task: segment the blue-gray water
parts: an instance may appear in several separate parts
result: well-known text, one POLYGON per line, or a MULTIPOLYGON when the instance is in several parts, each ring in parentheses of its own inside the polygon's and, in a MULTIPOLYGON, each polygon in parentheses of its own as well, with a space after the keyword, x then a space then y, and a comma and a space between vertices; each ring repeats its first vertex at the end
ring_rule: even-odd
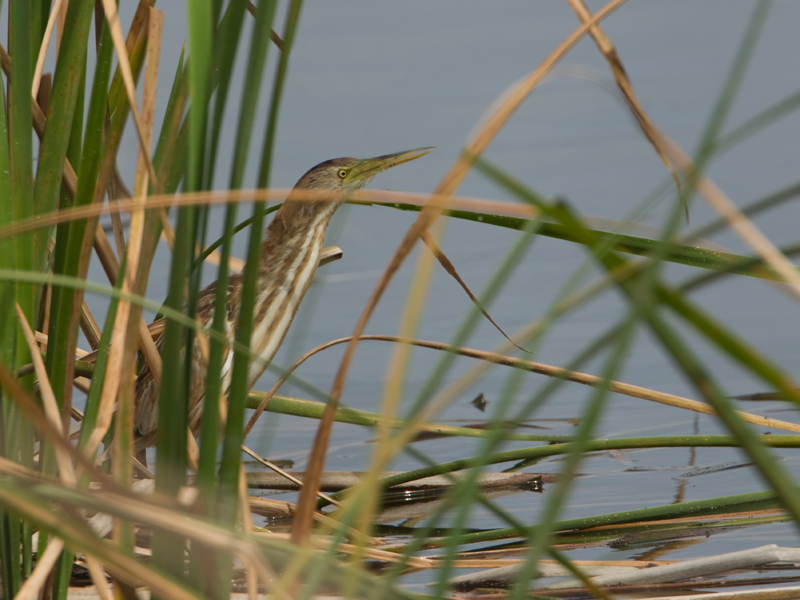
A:
MULTIPOLYGON (((337 156, 368 156, 422 146, 437 146, 434 154, 378 176, 371 187, 430 192, 446 172, 484 111, 507 87, 533 70, 578 24, 567 3, 458 1, 385 3, 316 1, 305 2, 282 104, 271 184, 288 188, 313 164, 337 156)), ((568 198, 584 215, 623 220, 668 173, 620 101, 603 86, 614 87, 605 62, 588 37, 566 56, 550 81, 538 87, 490 145, 485 157, 542 194, 568 198)), ((603 23, 629 73, 640 102, 653 121, 689 153, 700 139, 753 11, 753 2, 641 2, 626 4, 603 23)), ((344 259, 321 269, 292 328, 308 332, 299 340, 291 333, 275 362, 283 365, 319 343, 349 335, 380 274, 415 215, 378 208, 347 207, 336 217, 328 242, 344 249, 344 259)), ((798 371, 797 304, 768 283, 737 276, 701 289, 692 299, 791 373, 798 371)), ((668 472, 626 473, 628 467, 689 467, 690 451, 686 449, 626 452, 623 459, 602 454, 583 461, 579 471, 593 475, 577 481, 563 518, 671 503, 679 485, 668 472)), ((800 116, 794 113, 712 162, 708 174, 740 206, 796 181, 800 116)), ((776 1, 723 131, 727 131, 800 88, 797 64, 800 3, 776 1)), ((583 247, 543 237, 535 241, 489 310, 509 333, 540 317, 587 255, 583 247)), ((517 237, 515 232, 452 220, 441 245, 474 291, 481 291, 517 237)), ((560 366, 622 314, 626 301, 615 292, 606 294, 555 325, 532 359, 560 366)), ((597 436, 659 435, 694 432, 695 414, 614 395, 597 436)), ((698 396, 646 330, 640 330, 619 380, 694 398, 698 396)), ((348 406, 379 411, 392 346, 368 341, 359 348, 342 400, 348 406)), ((468 299, 442 269, 437 269, 417 336, 427 340, 450 341, 470 306, 468 299)), ((249 440, 253 448, 275 458, 293 458, 302 469, 317 422, 266 415, 249 440)), ((659 558, 673 559, 771 542, 797 544, 794 528, 775 526, 723 534, 699 546, 688 545, 659 558)), ((369 463, 371 432, 355 426, 336 426, 327 468, 357 470, 369 463)), ((166 23, 159 95, 161 111, 185 36, 183 2, 165 2, 166 23)), ((396 277, 370 323, 368 333, 397 334, 416 252, 396 277)), ((690 479, 684 500, 763 488, 755 473, 741 469, 690 479)), ((707 345, 688 335, 727 394, 761 391, 764 386, 707 345)), ((479 421, 484 417, 469 402, 481 391, 494 407, 510 373, 497 367, 447 409, 442 418, 479 421)), ((796 239, 798 209, 790 204, 756 219, 756 223, 778 245, 796 239)), ((543 418, 576 417, 592 391, 569 383, 535 416, 543 418)), ((342 353, 341 346, 313 358, 298 372, 304 379, 328 391, 342 353)), ((449 439, 417 444, 438 461, 474 455, 480 445, 470 440, 449 439)), ((406 407, 438 358, 435 352, 417 350, 407 380, 406 407)), ((484 177, 471 173, 457 191, 461 195, 505 200, 510 197, 484 177)), ((525 493, 501 502, 524 523, 533 522, 544 497, 525 493)), ((152 273, 149 296, 160 301, 166 292, 168 254, 162 251, 152 273)), ((235 120, 227 120, 216 185, 226 186, 235 120)), ((698 449, 693 465, 707 466, 743 458, 737 451, 698 449)), ((503 340, 486 322, 469 337, 468 346, 490 350, 503 340)), ((120 166, 129 180, 135 163, 136 139, 129 134, 120 155, 120 166)), ((515 400, 519 406, 547 381, 539 375, 525 375, 515 400)), ((741 407, 788 420, 797 418, 776 402, 741 407)), ((690 226, 702 224, 714 215, 702 199, 694 199, 690 226)), ((736 253, 749 251, 737 237, 726 232, 712 240, 736 253)), ((661 226, 669 206, 661 202, 645 218, 646 225, 661 226)), ((476 509, 470 524, 477 527, 496 525, 496 517, 476 509)), ((254 144, 246 186, 253 186, 261 149, 254 144)), ((694 269, 670 266, 665 276, 677 282, 694 273, 694 269)), ((473 361, 459 358, 448 382, 473 367, 473 361)), ((708 417, 698 422, 700 434, 721 431, 708 417)), ((797 473, 796 455, 786 451, 783 465, 797 473)), ((267 103, 265 93, 255 138, 260 140, 267 103)), ((92 308, 102 317, 106 299, 89 298, 92 308)), ((392 468, 405 470, 418 464, 404 456, 392 468)), ((562 463, 543 461, 534 468, 554 472, 562 463)), ((257 388, 267 390, 274 378, 267 373, 257 388)), ((230 116, 237 112, 238 93, 233 92, 230 116)), ((553 432, 568 433, 572 428, 555 423, 553 432)), ((596 360, 587 368, 599 373, 604 363, 596 360)), ((621 555, 602 549, 591 557, 621 555)), ((685 335, 686 326, 670 318, 685 335)))

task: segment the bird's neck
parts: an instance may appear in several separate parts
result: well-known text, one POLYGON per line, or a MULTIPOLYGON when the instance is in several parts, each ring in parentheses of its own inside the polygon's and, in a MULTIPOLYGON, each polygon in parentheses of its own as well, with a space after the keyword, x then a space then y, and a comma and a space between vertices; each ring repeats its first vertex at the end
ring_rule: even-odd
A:
POLYGON ((263 244, 254 316, 254 351, 261 359, 251 364, 250 373, 251 385, 258 378, 279 347, 316 272, 326 229, 339 203, 330 202, 320 203, 287 202, 279 210, 267 229, 263 244))
MULTIPOLYGON (((342 202, 325 202, 309 203, 290 200, 283 204, 266 230, 262 248, 260 267, 259 288, 272 287, 273 282, 287 285, 296 279, 298 266, 306 263, 313 253, 317 258, 324 240, 325 232, 333 215, 342 202)), ((312 277, 317 263, 313 261, 312 277)))

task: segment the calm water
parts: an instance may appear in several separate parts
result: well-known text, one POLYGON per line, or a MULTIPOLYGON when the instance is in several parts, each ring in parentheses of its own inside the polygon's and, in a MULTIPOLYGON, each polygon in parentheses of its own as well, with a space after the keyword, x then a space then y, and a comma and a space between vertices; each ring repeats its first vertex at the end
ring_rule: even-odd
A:
MULTIPOLYGON (((334 156, 367 156, 426 145, 438 147, 431 156, 378 176, 371 187, 425 192, 434 189, 485 110, 508 86, 534 69, 578 23, 565 3, 447 1, 383 3, 316 1, 305 3, 283 103, 272 184, 289 188, 311 165, 334 156)), ((593 43, 587 38, 570 53, 552 79, 537 89, 490 146, 486 157, 543 194, 564 196, 588 215, 621 220, 666 176, 666 171, 621 104, 598 81, 610 86, 611 78, 593 43)), ((625 64, 641 102, 653 121, 690 153, 700 137, 750 17, 752 2, 642 2, 626 5, 603 23, 625 64)), ((344 248, 344 259, 321 269, 277 362, 281 365, 322 342, 349 335, 371 290, 414 215, 387 209, 347 207, 338 214, 327 240, 344 248)), ((597 455, 585 460, 569 506, 563 510, 563 518, 668 503, 679 493, 676 477, 688 469, 742 460, 737 451, 700 449, 692 459, 688 450, 627 452, 622 456, 597 455), (630 467, 675 470, 632 474, 630 467)), ((792 373, 799 360, 797 304, 756 279, 736 278, 701 289, 693 298, 792 373)), ((713 163, 709 175, 740 206, 796 181, 800 115, 792 114, 713 163)), ((726 126, 726 131, 798 89, 797 61, 800 3, 776 2, 726 126)), ((535 241, 489 311, 511 333, 541 315, 585 257, 582 247, 543 237, 535 241)), ((474 291, 480 291, 516 239, 514 232, 455 221, 449 222, 443 247, 474 291)), ((611 437, 721 431, 710 419, 615 395, 598 435, 611 437)), ((609 292, 553 327, 533 360, 562 365, 592 337, 614 323, 626 305, 618 294, 609 292)), ((646 331, 640 331, 620 380, 694 398, 695 393, 646 331)), ((428 340, 450 341, 471 303, 442 269, 437 270, 417 336, 428 340)), ((360 347, 342 400, 349 406, 378 411, 392 347, 371 341, 360 347)), ((268 416, 249 442, 272 458, 293 458, 302 469, 317 422, 268 416)), ((688 544, 660 557, 673 559, 768 543, 797 544, 796 534, 790 526, 771 526, 716 536, 699 547, 688 544)), ((369 459, 371 432, 353 426, 336 426, 328 469, 361 469, 369 459)), ((691 479, 683 492, 686 500, 763 488, 753 472, 741 469, 691 479)), ((370 333, 396 334, 416 254, 395 279, 370 324, 370 333)), ((185 35, 183 3, 166 1, 166 47, 162 58, 161 109, 185 35)), ((500 397, 510 372, 497 368, 456 401, 441 418, 479 422, 483 417, 469 402, 481 391, 491 403, 500 397)), ((729 395, 761 390, 762 386, 710 348, 696 344, 729 395)), ((592 391, 568 384, 536 416, 543 418, 575 417, 592 391)), ((791 205, 757 219, 757 223, 777 244, 795 240, 798 209, 791 205)), ((313 358, 299 371, 302 378, 328 391, 342 352, 340 347, 313 358)), ((417 445, 439 461, 472 455, 479 444, 451 438, 417 445)), ((415 351, 405 398, 409 403, 439 356, 429 351, 415 351)), ((460 195, 502 199, 508 196, 483 177, 471 174, 459 189, 460 195)), ((543 497, 519 494, 502 502, 524 522, 533 522, 543 497)), ((469 346, 490 350, 503 340, 485 323, 470 337, 469 346)), ((230 118, 219 163, 218 186, 225 187, 234 120, 230 118)), ((546 381, 540 375, 526 375, 515 399, 520 406, 546 381)), ((776 402, 743 408, 789 420, 798 418, 776 402)), ((149 294, 156 300, 165 296, 167 270, 153 270, 149 294)), ((127 177, 132 172, 137 145, 129 135, 119 160, 127 177)), ((706 222, 713 214, 700 199, 692 209, 691 226, 706 222)), ((712 240, 736 252, 747 251, 738 238, 726 233, 712 240)), ((667 206, 661 203, 644 220, 657 227, 663 221, 667 206)), ((690 268, 669 267, 666 275, 677 282, 693 273, 690 268)), ((473 526, 493 526, 495 518, 476 509, 473 526)), ((449 380, 469 370, 475 363, 459 358, 449 380)), ((253 150, 248 186, 253 184, 261 147, 253 150)), ((602 549, 590 556, 621 558, 624 553, 602 549)), ((796 454, 786 453, 785 466, 797 472, 796 454)), ((555 472, 561 463, 544 461, 535 468, 555 472)), ((407 469, 417 464, 404 456, 392 468, 407 469)), ((274 378, 267 373, 257 388, 267 390, 274 378)), ((555 422, 553 433, 569 433, 571 427, 555 422)), ((92 305, 101 316, 103 301, 92 298, 92 305)), ((596 361, 588 367, 598 373, 603 363, 596 361)))

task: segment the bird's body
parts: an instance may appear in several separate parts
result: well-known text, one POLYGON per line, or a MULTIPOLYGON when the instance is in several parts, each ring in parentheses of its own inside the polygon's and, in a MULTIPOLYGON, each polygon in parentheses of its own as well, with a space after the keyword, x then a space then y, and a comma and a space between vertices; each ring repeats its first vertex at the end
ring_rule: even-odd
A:
MULTIPOLYGON (((259 358, 251 361, 248 372, 248 390, 255 384, 279 348, 317 269, 326 229, 335 211, 348 196, 365 185, 378 172, 427 154, 431 149, 420 149, 368 159, 339 158, 321 163, 307 172, 298 182, 267 228, 262 246, 253 317, 253 330, 251 338, 251 351, 259 358), (327 193, 328 197, 321 199, 302 199, 303 193, 310 190, 327 193)), ((158 423, 159 388, 146 365, 137 377, 134 422, 137 451, 154 444, 158 423)), ((199 432, 208 361, 198 339, 193 347, 193 365, 190 386, 189 427, 196 436, 199 432)), ((234 273, 230 278, 227 293, 226 338, 233 341, 241 302, 242 276, 234 273)), ((217 285, 213 283, 201 291, 197 303, 197 318, 203 326, 210 327, 213 319, 217 285)), ((223 356, 222 379, 224 390, 229 387, 232 369, 233 353, 228 345, 223 356)))

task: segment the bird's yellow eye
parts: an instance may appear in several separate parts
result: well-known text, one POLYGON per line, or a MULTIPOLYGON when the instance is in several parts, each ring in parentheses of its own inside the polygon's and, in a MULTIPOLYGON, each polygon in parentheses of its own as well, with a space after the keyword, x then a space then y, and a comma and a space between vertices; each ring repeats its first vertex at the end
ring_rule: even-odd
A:
POLYGON ((346 178, 348 171, 345 169, 340 169, 338 172, 338 176, 342 179, 346 178))

